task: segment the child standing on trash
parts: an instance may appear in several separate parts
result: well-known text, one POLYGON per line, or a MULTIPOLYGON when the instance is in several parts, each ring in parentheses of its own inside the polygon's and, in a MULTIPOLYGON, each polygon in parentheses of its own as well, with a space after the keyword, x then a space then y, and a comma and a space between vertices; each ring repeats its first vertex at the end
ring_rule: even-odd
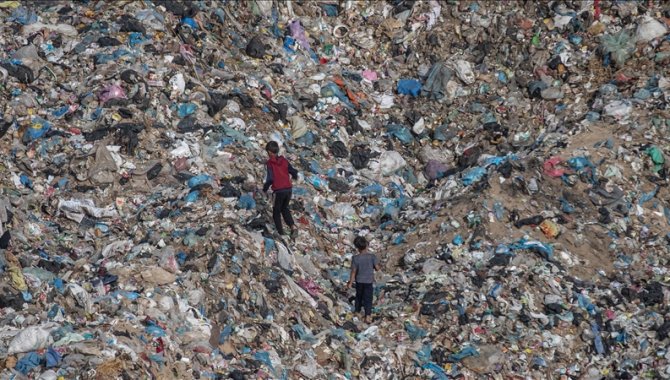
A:
POLYGON ((292 194, 292 186, 291 177, 295 181, 298 177, 298 173, 284 156, 279 156, 279 145, 276 141, 271 141, 266 144, 266 151, 269 157, 266 164, 267 168, 267 173, 266 180, 263 187, 263 192, 267 194, 269 188, 272 187, 274 197, 273 212, 273 218, 277 231, 280 235, 284 235, 284 230, 282 224, 282 217, 291 230, 291 237, 296 237, 297 231, 289 207, 292 194))
POLYGON ((355 312, 359 313, 363 308, 365 313, 364 322, 371 323, 371 317, 373 298, 374 270, 379 270, 377 256, 367 251, 368 243, 364 236, 357 236, 354 240, 354 245, 358 251, 352 258, 350 278, 347 287, 351 287, 354 281, 356 282, 355 287, 356 291, 355 302, 355 312))

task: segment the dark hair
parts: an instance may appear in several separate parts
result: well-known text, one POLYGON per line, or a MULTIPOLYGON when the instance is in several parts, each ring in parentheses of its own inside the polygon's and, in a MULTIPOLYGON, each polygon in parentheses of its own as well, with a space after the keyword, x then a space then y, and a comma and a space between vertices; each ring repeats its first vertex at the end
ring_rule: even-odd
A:
POLYGON ((366 249, 368 245, 368 243, 365 237, 361 236, 357 236, 354 240, 354 246, 360 251, 362 251, 366 249))
POLYGON ((271 141, 266 144, 265 150, 274 154, 278 154, 279 150, 279 146, 277 142, 275 141, 271 141))

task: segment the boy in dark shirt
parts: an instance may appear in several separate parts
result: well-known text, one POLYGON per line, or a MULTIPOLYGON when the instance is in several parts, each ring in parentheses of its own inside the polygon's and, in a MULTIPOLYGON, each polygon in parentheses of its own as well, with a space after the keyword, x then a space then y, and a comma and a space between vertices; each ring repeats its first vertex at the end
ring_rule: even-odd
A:
POLYGON ((298 177, 298 172, 295 170, 284 156, 278 156, 279 150, 278 142, 271 141, 266 144, 266 151, 269 157, 266 164, 267 168, 267 176, 263 188, 263 192, 267 193, 268 189, 272 187, 274 197, 273 214, 273 218, 277 231, 280 235, 284 235, 284 230, 282 224, 282 217, 291 230, 291 237, 295 237, 297 230, 289 209, 290 202, 292 195, 292 186, 291 177, 295 181, 298 177))
POLYGON ((358 249, 358 254, 352 257, 351 271, 349 281, 346 287, 351 287, 355 279, 356 282, 355 287, 356 291, 355 304, 355 312, 359 313, 363 307, 365 312, 364 323, 371 323, 371 317, 373 298, 374 270, 379 270, 377 258, 375 255, 367 251, 368 244, 366 239, 361 236, 357 236, 354 240, 354 246, 358 249))

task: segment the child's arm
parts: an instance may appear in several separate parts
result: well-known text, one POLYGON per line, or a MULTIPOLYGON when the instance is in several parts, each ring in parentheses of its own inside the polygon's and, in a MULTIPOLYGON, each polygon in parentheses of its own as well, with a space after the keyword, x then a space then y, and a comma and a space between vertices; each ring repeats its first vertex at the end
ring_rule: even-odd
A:
POLYGON ((355 265, 354 264, 353 257, 352 259, 351 270, 350 274, 350 278, 347 284, 347 288, 351 287, 355 278, 357 271, 357 269, 355 265))
POLYGON ((267 170, 267 173, 265 182, 263 188, 263 192, 267 192, 273 182, 273 176, 271 168, 268 166, 266 166, 267 170))
POLYGON ((289 162, 288 167, 288 171, 291 176, 294 179, 292 180, 297 180, 298 178, 298 172, 289 162))

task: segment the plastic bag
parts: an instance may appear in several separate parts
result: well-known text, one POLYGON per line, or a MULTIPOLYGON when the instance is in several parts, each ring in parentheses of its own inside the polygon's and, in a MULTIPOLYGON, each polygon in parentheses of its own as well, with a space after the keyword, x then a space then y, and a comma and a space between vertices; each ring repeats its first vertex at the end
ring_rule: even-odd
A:
POLYGON ((565 170, 556 167, 562 162, 561 157, 552 157, 545 161, 543 165, 544 171, 545 174, 555 178, 560 177, 565 174, 565 170))
POLYGON ((398 170, 402 168, 407 164, 403 157, 398 152, 394 151, 386 151, 381 154, 380 159, 380 168, 383 176, 387 176, 392 174, 398 170))
POLYGON ((654 164, 653 170, 656 174, 657 173, 662 170, 665 160, 662 151, 657 147, 653 146, 645 150, 645 152, 651 159, 654 164))
POLYGON ((298 115, 294 115, 289 118, 292 127, 291 130, 291 136, 296 139, 303 137, 308 131, 308 127, 306 122, 298 115))
POLYGON ((376 183, 369 185, 360 190, 359 193, 364 196, 381 196, 383 193, 383 188, 380 184, 376 183))
POLYGON ((28 142, 36 140, 40 138, 46 134, 50 129, 51 125, 48 121, 38 117, 33 117, 31 126, 26 129, 23 137, 23 141, 27 143, 28 142))
POLYGON ((406 145, 410 144, 415 140, 408 128, 401 125, 395 124, 388 124, 386 127, 387 133, 395 137, 399 140, 406 145))
POLYGON ((167 248, 162 254, 159 262, 159 266, 164 269, 171 273, 177 273, 179 270, 179 265, 173 249, 167 248))
POLYGON ((241 209, 248 210, 254 209, 256 206, 256 202, 253 197, 249 194, 242 194, 239 199, 238 202, 237 207, 241 209))
POLYGON ((635 49, 635 42, 629 32, 623 29, 619 33, 612 35, 606 35, 601 38, 603 51, 610 54, 612 58, 619 67, 623 66, 635 49))
POLYGON ((309 181, 315 189, 320 190, 324 190, 328 189, 328 181, 316 175, 312 175, 309 177, 309 181))
POLYGON ((53 342, 51 335, 51 328, 56 325, 44 325, 42 326, 30 326, 20 331, 11 341, 8 348, 8 354, 12 355, 15 354, 38 350, 45 348, 53 342))
POLYGON ((487 173, 486 169, 479 167, 475 167, 470 169, 462 174, 462 181, 463 185, 467 186, 477 182, 481 180, 487 173))
POLYGON ((410 95, 414 97, 418 97, 421 92, 422 85, 418 80, 414 79, 400 79, 397 84, 397 90, 398 94, 405 95, 410 95))
POLYGON ((112 84, 104 88, 100 93, 99 98, 100 102, 104 104, 110 100, 115 99, 125 99, 127 98, 125 90, 120 86, 116 84, 112 84))
POLYGON ((299 20, 294 20, 289 24, 289 28, 291 35, 299 44, 302 48, 306 50, 310 50, 311 48, 304 29, 299 20))
POLYGON ((187 185, 191 188, 192 188, 206 184, 211 183, 212 179, 212 177, 208 175, 204 174, 202 174, 192 177, 188 180, 187 185))
POLYGON ((646 43, 657 38, 664 36, 667 32, 667 27, 657 20, 653 18, 648 16, 644 16, 642 20, 639 24, 636 33, 636 38, 637 42, 642 42, 646 43))

